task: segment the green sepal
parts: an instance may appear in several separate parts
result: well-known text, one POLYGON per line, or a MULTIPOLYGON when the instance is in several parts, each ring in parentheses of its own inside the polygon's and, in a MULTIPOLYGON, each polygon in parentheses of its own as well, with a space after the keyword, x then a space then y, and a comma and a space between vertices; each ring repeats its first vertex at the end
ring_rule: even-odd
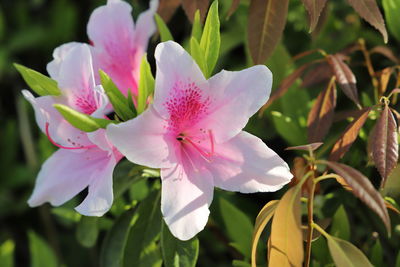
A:
POLYGON ((149 96, 153 93, 155 85, 155 81, 151 71, 151 69, 150 65, 147 60, 147 54, 145 54, 142 59, 140 67, 140 74, 138 90, 138 99, 137 110, 138 114, 142 113, 145 109, 147 104, 147 100, 149 96))
POLYGON ((162 18, 157 14, 154 15, 158 30, 160 34, 161 41, 164 42, 171 40, 173 40, 173 37, 168 27, 162 18))

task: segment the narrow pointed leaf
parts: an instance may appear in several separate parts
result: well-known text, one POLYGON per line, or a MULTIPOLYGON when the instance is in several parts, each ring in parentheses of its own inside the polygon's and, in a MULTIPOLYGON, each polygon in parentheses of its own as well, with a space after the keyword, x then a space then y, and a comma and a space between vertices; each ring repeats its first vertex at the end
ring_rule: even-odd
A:
POLYGON ((170 232, 167 225, 163 222, 161 233, 161 248, 162 252, 163 260, 165 267, 194 267, 196 266, 199 250, 199 241, 197 237, 195 237, 187 241, 182 241, 174 237, 170 232))
POLYGON ((337 161, 345 155, 352 145, 356 139, 361 129, 366 121, 371 110, 371 108, 364 108, 358 117, 354 118, 354 119, 348 126, 343 133, 336 142, 333 147, 329 157, 330 161, 337 161))
POLYGON ((227 14, 227 18, 231 17, 235 11, 236 11, 240 4, 240 0, 232 0, 232 2, 227 14))
POLYGON ((200 42, 200 46, 204 52, 206 65, 207 65, 207 73, 205 74, 206 78, 210 77, 218 60, 221 40, 220 37, 220 24, 218 12, 218 1, 216 0, 211 5, 207 17, 200 42))
POLYGON ((355 10, 361 17, 378 30, 382 35, 384 39, 384 42, 387 43, 388 39, 388 35, 386 29, 384 20, 380 11, 378 5, 375 0, 347 0, 347 1, 355 10))
POLYGON ((249 9, 248 26, 248 38, 250 53, 253 60, 254 64, 264 64, 271 54, 279 42, 283 33, 285 27, 289 1, 287 0, 251 0, 249 9))
POLYGON ((251 258, 251 263, 252 267, 256 267, 257 265, 256 258, 257 246, 261 235, 266 226, 271 219, 274 213, 279 201, 278 200, 274 200, 269 202, 262 208, 257 217, 256 220, 254 228, 252 241, 251 258))
POLYGON ((41 96, 50 95, 54 95, 56 96, 61 94, 61 92, 57 85, 56 81, 36 71, 19 64, 15 63, 14 62, 14 67, 16 68, 30 88, 36 93, 41 96))
POLYGON ((200 10, 201 20, 204 21, 205 16, 207 12, 208 7, 210 2, 209 0, 181 0, 182 4, 182 6, 187 16, 191 22, 193 22, 196 10, 200 10))
POLYGON ((367 257, 356 247, 352 244, 344 240, 332 236, 327 238, 329 250, 336 266, 339 267, 371 267, 373 266, 369 261, 367 257))
POLYGON ((161 41, 161 42, 165 42, 171 40, 173 40, 172 34, 171 33, 163 19, 157 14, 155 14, 155 19, 159 33, 160 33, 161 41))
POLYGON ((271 230, 271 240, 269 260, 269 266, 302 266, 304 256, 303 245, 303 239, 301 227, 301 219, 300 194, 296 187, 291 187, 285 194, 279 202, 274 214, 271 230))
POLYGON ((155 81, 151 71, 151 69, 150 65, 147 60, 147 55, 144 55, 141 62, 140 69, 140 74, 138 90, 138 100, 137 109, 136 109, 138 114, 142 113, 147 105, 147 101, 149 96, 153 93, 155 85, 155 81))
POLYGON ((323 143, 321 142, 317 142, 315 143, 314 143, 298 146, 289 147, 284 150, 298 150, 313 151, 319 148, 323 143))
POLYGON ((199 42, 200 42, 202 34, 202 27, 200 17, 200 10, 196 10, 192 27, 191 37, 193 37, 199 42))
POLYGON ((391 75, 393 71, 393 68, 391 67, 386 67, 388 68, 384 68, 381 72, 380 70, 379 77, 379 86, 378 90, 379 92, 379 96, 381 96, 386 92, 387 88, 390 78, 391 75))
POLYGON ((204 52, 203 50, 200 46, 196 38, 192 37, 190 41, 190 46, 191 52, 190 50, 191 55, 194 59, 204 74, 206 75, 207 71, 207 66, 205 61, 204 52))
POLYGON ((93 247, 96 243, 99 232, 98 225, 98 217, 94 217, 82 216, 80 221, 77 226, 76 233, 76 237, 79 243, 83 246, 88 248, 93 247))
POLYGON ((333 217, 332 224, 330 228, 330 234, 337 237, 345 240, 349 240, 350 236, 350 224, 345 210, 343 206, 344 205, 340 205, 333 217))
POLYGON ((371 55, 372 54, 377 53, 382 55, 384 56, 395 63, 399 64, 399 58, 395 56, 395 55, 391 49, 385 46, 377 46, 370 50, 371 55))
POLYGON ((390 32, 397 40, 398 41, 400 41, 400 27, 399 29, 400 21, 400 16, 399 18, 400 10, 400 2, 397 0, 382 0, 382 3, 385 15, 387 25, 390 32))
POLYGON ((333 75, 332 69, 331 68, 329 64, 325 61, 324 62, 317 64, 306 73, 303 78, 302 82, 301 87, 306 88, 316 85, 317 85, 330 80, 333 75))
POLYGON ((382 220, 389 234, 391 230, 390 223, 390 219, 383 199, 379 192, 378 192, 367 178, 363 174, 349 166, 340 163, 329 161, 322 161, 322 163, 326 164, 344 179, 346 183, 350 186, 352 190, 351 192, 362 201, 376 213, 382 220))
POLYGON ((382 178, 382 188, 385 184, 387 178, 396 165, 398 160, 398 138, 397 125, 393 114, 388 106, 389 105, 385 105, 377 122, 376 127, 374 138, 372 146, 372 154, 375 165, 379 172, 382 178))
POLYGON ((359 105, 358 93, 357 90, 356 83, 356 79, 353 73, 348 66, 338 55, 330 55, 327 57, 328 63, 332 66, 332 70, 336 77, 336 79, 340 87, 347 97, 348 97, 354 102, 358 105, 359 105))
POLYGON ((326 0, 302 0, 303 4, 305 7, 309 15, 310 28, 310 32, 312 32, 314 30, 317 25, 320 15, 326 3, 326 0))
POLYGON ((70 124, 76 128, 85 132, 92 132, 97 130, 101 128, 106 128, 107 125, 114 122, 115 121, 105 119, 95 118, 83 113, 77 111, 65 105, 59 104, 55 104, 53 105, 60 113, 70 124))
POLYGON ((332 78, 328 85, 328 87, 319 94, 316 101, 313 106, 308 116, 307 124, 308 130, 308 140, 310 143, 322 141, 332 125, 335 106, 336 106, 336 88, 334 80, 332 78))
POLYGON ((55 267, 59 265, 57 258, 53 250, 45 240, 34 232, 29 230, 28 235, 30 255, 30 259, 31 267, 55 267))

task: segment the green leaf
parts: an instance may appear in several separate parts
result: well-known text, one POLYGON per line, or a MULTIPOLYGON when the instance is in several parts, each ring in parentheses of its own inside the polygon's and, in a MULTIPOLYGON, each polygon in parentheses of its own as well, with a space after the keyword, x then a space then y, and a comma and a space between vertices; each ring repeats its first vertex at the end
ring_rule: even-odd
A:
POLYGON ((76 233, 76 237, 79 243, 83 246, 88 248, 93 247, 96 243, 99 231, 98 226, 98 217, 94 217, 82 216, 80 221, 77 226, 76 233))
POLYGON ((124 256, 124 250, 126 246, 128 236, 132 221, 135 214, 135 209, 130 209, 124 213, 117 219, 112 228, 108 232, 105 238, 101 249, 100 258, 100 266, 105 267, 119 267, 122 265, 124 256))
POLYGON ((148 97, 152 94, 154 90, 155 84, 154 78, 152 74, 150 65, 147 60, 147 55, 145 54, 142 59, 140 67, 140 76, 138 90, 138 101, 137 110, 138 114, 142 113, 145 109, 147 102, 148 97))
POLYGON ((352 244, 346 241, 332 236, 327 236, 328 246, 332 257, 337 267, 372 267, 372 264, 368 260, 366 256, 356 247, 352 244))
POLYGON ((251 248, 252 242, 253 226, 249 218, 240 210, 225 199, 221 197, 219 201, 220 212, 224 222, 224 226, 229 237, 233 244, 230 244, 233 246, 242 254, 249 259, 251 256, 251 248))
POLYGON ((333 218, 332 225, 330 231, 332 235, 345 240, 349 240, 350 238, 350 227, 346 212, 343 206, 341 205, 337 210, 333 218))
POLYGON ((206 78, 210 77, 217 62, 219 56, 220 44, 220 24, 218 12, 218 2, 217 0, 212 3, 209 9, 202 36, 200 42, 200 46, 205 54, 205 59, 207 67, 207 73, 205 73, 206 78))
POLYGON ((191 37, 195 38, 198 42, 201 40, 202 32, 202 27, 200 19, 200 10, 196 10, 194 17, 194 19, 192 27, 191 37))
POLYGON ((395 267, 400 267, 400 252, 399 252, 396 259, 395 267))
POLYGON ((205 61, 204 52, 202 48, 200 46, 196 38, 192 37, 191 38, 190 43, 191 55, 194 59, 204 74, 208 73, 207 72, 207 66, 205 61))
POLYGON ((100 79, 105 92, 107 95, 112 105, 115 112, 122 120, 126 121, 135 117, 136 115, 134 109, 131 109, 127 103, 126 98, 119 90, 111 79, 104 71, 100 70, 99 71, 100 79))
POLYGON ((154 251, 154 243, 159 239, 162 219, 160 205, 160 190, 155 190, 144 200, 140 204, 137 212, 134 218, 134 223, 130 231, 125 251, 124 262, 124 266, 146 267, 150 265, 144 264, 144 259, 148 259, 152 255, 157 258, 156 263, 158 263, 161 258, 161 254, 160 250, 154 251))
POLYGON ((287 141, 289 145, 296 145, 303 144, 307 143, 305 133, 295 121, 290 117, 286 116, 281 113, 277 111, 272 111, 271 113, 274 124, 278 133, 287 141))
POLYGON ((34 232, 29 230, 28 234, 29 244, 31 259, 31 267, 56 267, 58 266, 57 261, 57 259, 53 251, 45 241, 34 232))
POLYGON ((400 15, 399 17, 400 11, 400 1, 396 0, 382 0, 382 3, 385 14, 386 22, 388 26, 390 32, 399 42, 400 40, 400 27, 399 29, 400 21, 400 15))
POLYGON ((371 258, 370 259, 373 266, 384 266, 383 261, 383 254, 382 247, 380 243, 379 239, 377 239, 375 244, 372 248, 371 254, 371 258))
POLYGON ((235 267, 251 267, 251 266, 248 262, 237 260, 233 260, 232 262, 232 266, 235 267))
POLYGON ((0 262, 2 267, 13 267, 14 265, 14 255, 15 243, 11 240, 7 240, 0 245, 0 262))
POLYGON ((92 132, 97 130, 101 128, 106 128, 108 124, 115 122, 116 121, 111 120, 96 118, 92 117, 88 115, 77 111, 65 105, 59 104, 55 104, 53 105, 70 124, 78 129, 83 131, 86 132, 92 132))
POLYGON ((182 241, 174 237, 169 230, 167 225, 164 223, 162 224, 161 241, 161 248, 165 267, 195 267, 197 261, 199 250, 199 240, 195 237, 187 241, 182 241))
POLYGON ((56 81, 36 71, 19 64, 15 63, 14 64, 15 68, 16 68, 30 88, 36 93, 41 96, 52 95, 61 95, 61 92, 57 85, 56 81))
POLYGON ((161 42, 165 42, 171 40, 173 40, 172 34, 171 33, 164 21, 158 14, 155 14, 155 19, 159 33, 160 33, 161 41, 161 42))

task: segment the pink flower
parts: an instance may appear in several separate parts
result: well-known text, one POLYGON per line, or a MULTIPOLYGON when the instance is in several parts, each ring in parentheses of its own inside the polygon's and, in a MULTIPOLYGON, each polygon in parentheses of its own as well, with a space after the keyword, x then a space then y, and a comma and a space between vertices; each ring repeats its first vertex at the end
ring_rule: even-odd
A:
POLYGON ((157 65, 156 84, 154 102, 144 113, 135 119, 121 124, 107 126, 107 137, 131 162, 155 168, 161 168, 162 190, 161 207, 164 218, 172 233, 178 238, 184 240, 190 239, 205 227, 209 213, 208 208, 212 201, 214 186, 227 190, 245 193, 276 191, 289 182, 292 176, 287 165, 275 152, 270 149, 258 138, 242 130, 252 115, 266 102, 269 96, 273 77, 267 67, 259 65, 238 72, 222 71, 206 81, 198 66, 182 47, 174 42, 170 41, 157 45, 155 56, 157 65))
POLYGON ((24 90, 23 95, 33 106, 37 122, 40 128, 48 137, 51 142, 60 148, 44 163, 38 175, 33 193, 27 203, 33 207, 49 202, 54 206, 58 206, 69 200, 88 186, 89 192, 85 199, 76 209, 79 213, 90 216, 102 216, 111 206, 113 201, 112 180, 113 169, 122 156, 107 140, 104 128, 88 134, 73 127, 65 120, 52 105, 58 103, 67 105, 81 112, 97 117, 103 117, 105 107, 109 104, 101 86, 95 86, 91 54, 88 45, 75 43, 55 50, 55 60, 48 65, 57 66, 51 73, 52 78, 56 80, 61 91, 61 96, 44 96, 35 98, 29 91, 24 90))

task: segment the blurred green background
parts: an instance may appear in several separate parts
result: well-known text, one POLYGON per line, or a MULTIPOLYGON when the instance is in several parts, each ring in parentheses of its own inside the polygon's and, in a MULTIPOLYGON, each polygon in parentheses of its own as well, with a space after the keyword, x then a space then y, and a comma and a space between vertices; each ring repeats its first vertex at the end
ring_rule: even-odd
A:
MULTIPOLYGON (((36 126, 32 110, 19 92, 27 87, 11 63, 16 62, 46 74, 46 65, 52 58, 53 49, 66 42, 73 41, 88 42, 85 26, 94 7, 105 4, 105 0, 0 0, 0 171, 0 266, 32 266, 36 267, 57 266, 98 266, 106 231, 123 211, 125 204, 149 198, 149 189, 159 186, 157 179, 136 181, 115 203, 114 207, 105 217, 98 219, 83 218, 72 209, 82 196, 77 197, 62 207, 53 208, 48 205, 33 209, 28 207, 26 202, 33 188, 36 176, 41 164, 55 149, 36 126)), ((325 17, 321 18, 323 22, 316 32, 309 35, 306 11, 299 0, 291 0, 287 23, 282 41, 266 64, 274 73, 274 88, 303 61, 293 63, 292 56, 309 49, 320 48, 330 53, 338 52, 361 38, 365 38, 368 48, 384 44, 379 33, 363 21, 344 0, 330 1, 325 17)), ((230 193, 216 190, 208 227, 199 234, 200 250, 198 266, 232 266, 232 258, 235 266, 246 266, 254 219, 262 206, 270 200, 279 198, 283 192, 247 195, 230 193)), ((324 195, 316 196, 316 214, 322 217, 335 217, 346 237, 363 250, 373 263, 393 265, 400 246, 400 228, 389 239, 378 234, 384 231, 379 219, 354 197, 333 182, 323 189, 324 195), (337 208, 344 203, 347 213, 337 208)), ((302 89, 299 81, 292 86, 287 94, 267 110, 261 119, 256 116, 252 118, 246 129, 260 137, 291 165, 296 152, 284 151, 285 146, 307 144, 306 132, 307 115, 321 87, 302 89)), ((242 69, 251 65, 246 43, 248 1, 242 1, 237 11, 228 20, 227 13, 232 0, 220 0, 221 34, 222 39, 221 54, 217 69, 242 69)), ((175 40, 187 45, 192 26, 180 7, 168 23, 175 40)), ((366 135, 365 131, 344 160, 358 170, 366 165, 365 147, 366 135)), ((372 89, 366 68, 357 63, 362 57, 356 55, 353 61, 361 96, 364 102, 368 102, 372 89)), ((313 247, 314 267, 332 264, 323 239, 313 247)), ((326 143, 328 149, 347 125, 346 121, 335 123, 326 143)), ((130 1, 134 10, 134 18, 141 11, 147 8, 147 1, 130 1)), ((377 70, 391 64, 380 55, 372 57, 377 70)), ((340 93, 337 110, 348 110, 352 104, 340 93)), ((153 51, 159 41, 156 35, 149 46, 149 60, 154 66, 153 51)), ((119 176, 127 175, 132 165, 124 161, 118 168, 119 176)), ((399 56, 399 42, 390 35, 388 46, 399 56)), ((372 167, 364 172, 377 184, 380 177, 372 167)), ((144 266, 159 266, 159 251, 154 251, 152 263, 144 266)), ((399 191, 395 185, 392 196, 397 197, 399 191)), ((260 248, 260 253, 265 253, 265 236, 264 246, 260 248)), ((393 225, 399 224, 399 219, 395 217, 393 225)), ((124 178, 114 177, 117 183, 124 178)), ((260 254, 261 264, 266 257, 260 254)), ((125 266, 137 266, 128 262, 125 266)), ((141 250, 134 246, 129 249, 141 250)))

